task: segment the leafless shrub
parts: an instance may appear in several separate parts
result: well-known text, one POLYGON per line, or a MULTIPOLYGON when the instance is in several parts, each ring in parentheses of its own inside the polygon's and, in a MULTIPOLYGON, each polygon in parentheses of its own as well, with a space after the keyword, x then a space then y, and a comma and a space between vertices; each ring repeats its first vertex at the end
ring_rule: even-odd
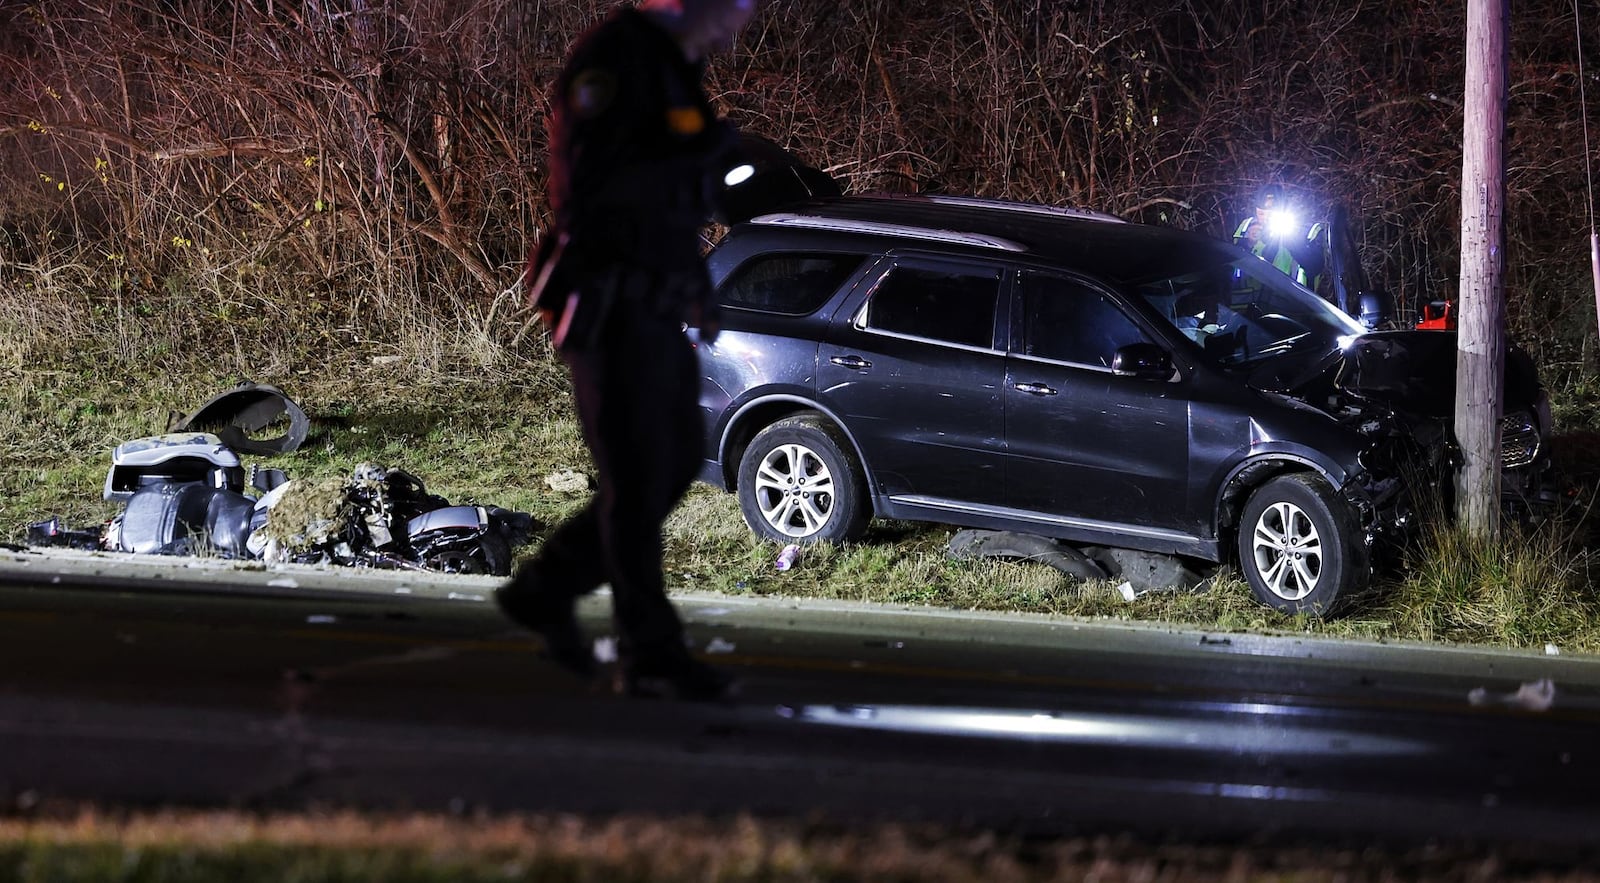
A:
MULTIPOLYGON (((567 45, 606 5, 535 0, 245 0, 223 5, 200 0, 60 1, 0 9, 0 76, 13 85, 0 104, 0 297, 54 300, 48 308, 7 307, 5 316, 65 315, 150 329, 121 340, 112 354, 149 357, 153 348, 225 350, 239 363, 300 359, 340 346, 406 355, 439 371, 491 371, 539 335, 518 335, 524 317, 501 292, 510 284, 542 218, 544 93, 567 45)), ((1081 205, 1226 237, 1261 184, 1285 183, 1310 213, 1349 206, 1369 273, 1407 308, 1456 293, 1464 14, 1457 4, 1196 4, 1183 0, 1121 5, 1100 0, 979 0, 975 3, 797 0, 771 5, 734 54, 711 67, 711 91, 731 117, 835 173, 851 191, 947 191, 1081 205)), ((1513 329, 1546 364, 1592 373, 1585 233, 1587 213, 1571 6, 1535 0, 1514 17, 1508 150, 1507 279, 1513 329)))

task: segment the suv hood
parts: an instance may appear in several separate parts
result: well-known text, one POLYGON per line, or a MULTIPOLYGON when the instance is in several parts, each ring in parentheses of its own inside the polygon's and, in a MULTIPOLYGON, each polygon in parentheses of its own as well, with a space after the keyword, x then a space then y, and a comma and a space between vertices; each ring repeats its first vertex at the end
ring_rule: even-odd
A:
MULTIPOLYGON (((1284 393, 1318 406, 1344 396, 1423 418, 1448 419, 1454 416, 1458 336, 1454 331, 1380 331, 1361 335, 1341 351, 1312 365, 1301 363, 1298 373, 1291 365, 1265 365, 1250 378, 1250 385, 1264 391, 1284 393), (1300 376, 1284 382, 1292 373, 1300 376)), ((1532 359, 1519 347, 1508 341, 1506 353, 1502 405, 1507 411, 1534 407, 1540 395, 1540 383, 1532 359)))

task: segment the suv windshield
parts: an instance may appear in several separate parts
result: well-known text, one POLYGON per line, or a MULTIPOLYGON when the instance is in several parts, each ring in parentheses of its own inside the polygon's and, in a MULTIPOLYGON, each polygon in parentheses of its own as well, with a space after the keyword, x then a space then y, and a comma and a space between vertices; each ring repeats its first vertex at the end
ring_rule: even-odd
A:
POLYGON ((1136 285, 1137 294, 1200 349, 1208 360, 1223 367, 1249 364, 1288 354, 1327 353, 1347 338, 1364 332, 1359 322, 1299 285, 1269 264, 1254 257, 1242 257, 1235 261, 1136 285))

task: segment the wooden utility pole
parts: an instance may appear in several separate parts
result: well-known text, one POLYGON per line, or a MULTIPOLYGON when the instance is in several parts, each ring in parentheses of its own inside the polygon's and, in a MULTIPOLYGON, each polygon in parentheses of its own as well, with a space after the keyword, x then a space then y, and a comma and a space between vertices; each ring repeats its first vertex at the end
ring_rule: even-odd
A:
POLYGON ((1462 196, 1462 239, 1459 300, 1459 325, 1455 430, 1465 459, 1456 482, 1458 523, 1472 535, 1497 537, 1500 525, 1500 425, 1504 368, 1503 225, 1504 179, 1503 150, 1507 88, 1508 0, 1468 0, 1462 196))

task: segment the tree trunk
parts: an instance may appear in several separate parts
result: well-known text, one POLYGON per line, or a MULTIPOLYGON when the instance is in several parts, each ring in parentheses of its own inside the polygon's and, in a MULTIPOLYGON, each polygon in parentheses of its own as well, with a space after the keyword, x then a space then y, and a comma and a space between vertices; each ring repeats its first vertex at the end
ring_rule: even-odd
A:
POLYGON ((1506 66, 1509 0, 1469 0, 1464 118, 1464 159, 1462 189, 1462 248, 1459 301, 1460 306, 1455 429, 1465 459, 1457 478, 1457 522, 1472 535, 1491 537, 1498 535, 1500 507, 1500 424, 1504 367, 1503 228, 1504 179, 1503 148, 1507 86, 1506 66))

